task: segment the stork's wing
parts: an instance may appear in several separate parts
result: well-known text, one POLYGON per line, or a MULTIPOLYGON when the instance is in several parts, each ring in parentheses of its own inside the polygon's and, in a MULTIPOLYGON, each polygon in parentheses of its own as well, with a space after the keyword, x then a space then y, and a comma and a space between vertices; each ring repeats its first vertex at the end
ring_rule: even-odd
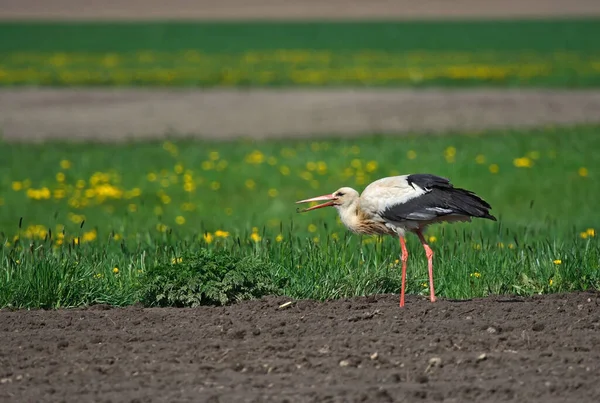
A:
POLYGON ((408 221, 427 221, 434 220, 440 217, 453 215, 458 216, 480 217, 495 220, 493 216, 489 214, 490 205, 472 192, 464 189, 454 188, 448 179, 428 174, 414 174, 393 178, 395 182, 385 184, 376 192, 384 195, 377 207, 379 215, 384 219, 395 222, 408 221))

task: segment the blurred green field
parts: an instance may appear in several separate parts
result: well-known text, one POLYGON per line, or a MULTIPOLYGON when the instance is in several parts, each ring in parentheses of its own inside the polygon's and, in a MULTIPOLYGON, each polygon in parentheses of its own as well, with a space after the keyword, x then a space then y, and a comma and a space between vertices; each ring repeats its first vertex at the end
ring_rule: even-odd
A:
POLYGON ((62 86, 88 85, 223 86, 273 86, 284 85, 307 86, 349 85, 390 86, 464 85, 584 87, 600 85, 600 46, 596 38, 600 37, 600 22, 596 19, 581 20, 517 21, 328 22, 232 22, 210 23, 157 22, 145 23, 0 23, 0 35, 11 40, 0 41, 0 85, 39 85, 62 86))
MULTIPOLYGON (((449 177, 456 186, 474 190, 491 204, 499 222, 480 221, 432 227, 427 234, 434 249, 437 293, 442 297, 465 298, 496 293, 526 294, 598 288, 600 284, 600 243, 596 233, 600 226, 597 211, 600 137, 598 125, 534 130, 461 133, 451 135, 394 137, 382 135, 356 139, 322 139, 310 141, 221 142, 187 141, 114 145, 49 143, 40 145, 7 143, 0 146, 0 247, 0 306, 31 307, 73 306, 101 302, 123 305, 140 301, 152 305, 226 302, 261 292, 320 299, 398 291, 400 283, 397 239, 349 235, 339 222, 333 209, 297 215, 294 200, 331 192, 342 186, 351 186, 360 191, 371 181, 388 175, 423 172, 449 177), (208 266, 212 285, 201 302, 191 284, 201 288, 205 279, 190 280, 190 276, 205 275, 208 266), (225 251, 227 256, 212 255, 206 250, 225 251), (232 270, 220 270, 222 258, 232 270)), ((409 236, 408 293, 427 293, 426 259, 416 237, 409 236)))

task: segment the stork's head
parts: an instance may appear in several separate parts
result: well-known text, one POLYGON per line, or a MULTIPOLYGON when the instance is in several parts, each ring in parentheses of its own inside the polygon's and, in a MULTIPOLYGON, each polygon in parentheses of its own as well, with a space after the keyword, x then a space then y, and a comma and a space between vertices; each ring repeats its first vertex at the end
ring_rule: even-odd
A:
POLYGON ((295 203, 303 203, 317 201, 327 201, 321 204, 298 211, 299 212, 305 212, 320 208, 332 206, 338 209, 344 210, 354 203, 359 197, 359 193, 355 190, 351 188, 347 187, 342 187, 333 193, 308 199, 298 201, 295 203))

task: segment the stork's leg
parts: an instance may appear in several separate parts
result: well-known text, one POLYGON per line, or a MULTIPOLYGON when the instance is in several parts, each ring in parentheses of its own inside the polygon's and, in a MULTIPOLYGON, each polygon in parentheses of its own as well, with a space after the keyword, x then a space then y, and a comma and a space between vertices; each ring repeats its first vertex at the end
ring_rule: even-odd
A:
POLYGON ((401 257, 402 265, 402 271, 401 288, 400 303, 400 307, 403 307, 405 304, 405 288, 406 272, 408 256, 408 253, 405 242, 405 238, 401 235, 399 238, 402 253, 401 257))
POLYGON ((416 231, 416 232, 425 250, 428 261, 429 282, 430 288, 430 299, 432 303, 436 301, 434 288, 433 275, 433 252, 427 243, 423 235, 420 230, 416 231))

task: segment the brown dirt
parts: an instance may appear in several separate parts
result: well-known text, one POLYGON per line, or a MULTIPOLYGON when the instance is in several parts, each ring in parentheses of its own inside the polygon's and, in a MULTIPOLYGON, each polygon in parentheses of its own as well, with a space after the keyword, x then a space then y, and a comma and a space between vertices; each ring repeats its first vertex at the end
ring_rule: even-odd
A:
POLYGON ((158 309, 93 307, 73 310, 0 312, 0 401, 145 402, 171 401, 226 402, 371 402, 430 401, 463 402, 600 401, 600 293, 589 292, 520 298, 498 297, 467 301, 439 301, 433 304, 419 297, 409 297, 405 309, 398 308, 397 294, 325 302, 299 301, 284 309, 277 309, 287 298, 267 298, 226 307, 204 307, 193 309, 158 309))
POLYGON ((352 18, 369 19, 384 19, 471 18, 508 18, 525 17, 529 18, 550 17, 587 17, 591 15, 600 15, 600 3, 596 0, 507 0, 498 1, 488 0, 351 0, 213 0, 106 0, 102 1, 88 0, 2 0, 0 10, 0 19, 59 19, 66 20, 79 19, 99 20, 106 19, 118 20, 181 19, 210 20, 215 19, 348 19, 352 18))
POLYGON ((458 90, 388 90, 366 89, 344 90, 305 90, 293 89, 271 90, 174 90, 128 89, 4 89, 0 91, 0 130, 6 141, 22 141, 54 139, 113 141, 170 137, 192 137, 226 139, 244 136, 260 139, 278 137, 349 136, 374 133, 388 133, 443 132, 455 130, 476 130, 492 128, 520 128, 554 124, 600 123, 600 91, 586 90, 579 91, 462 89, 458 90))

